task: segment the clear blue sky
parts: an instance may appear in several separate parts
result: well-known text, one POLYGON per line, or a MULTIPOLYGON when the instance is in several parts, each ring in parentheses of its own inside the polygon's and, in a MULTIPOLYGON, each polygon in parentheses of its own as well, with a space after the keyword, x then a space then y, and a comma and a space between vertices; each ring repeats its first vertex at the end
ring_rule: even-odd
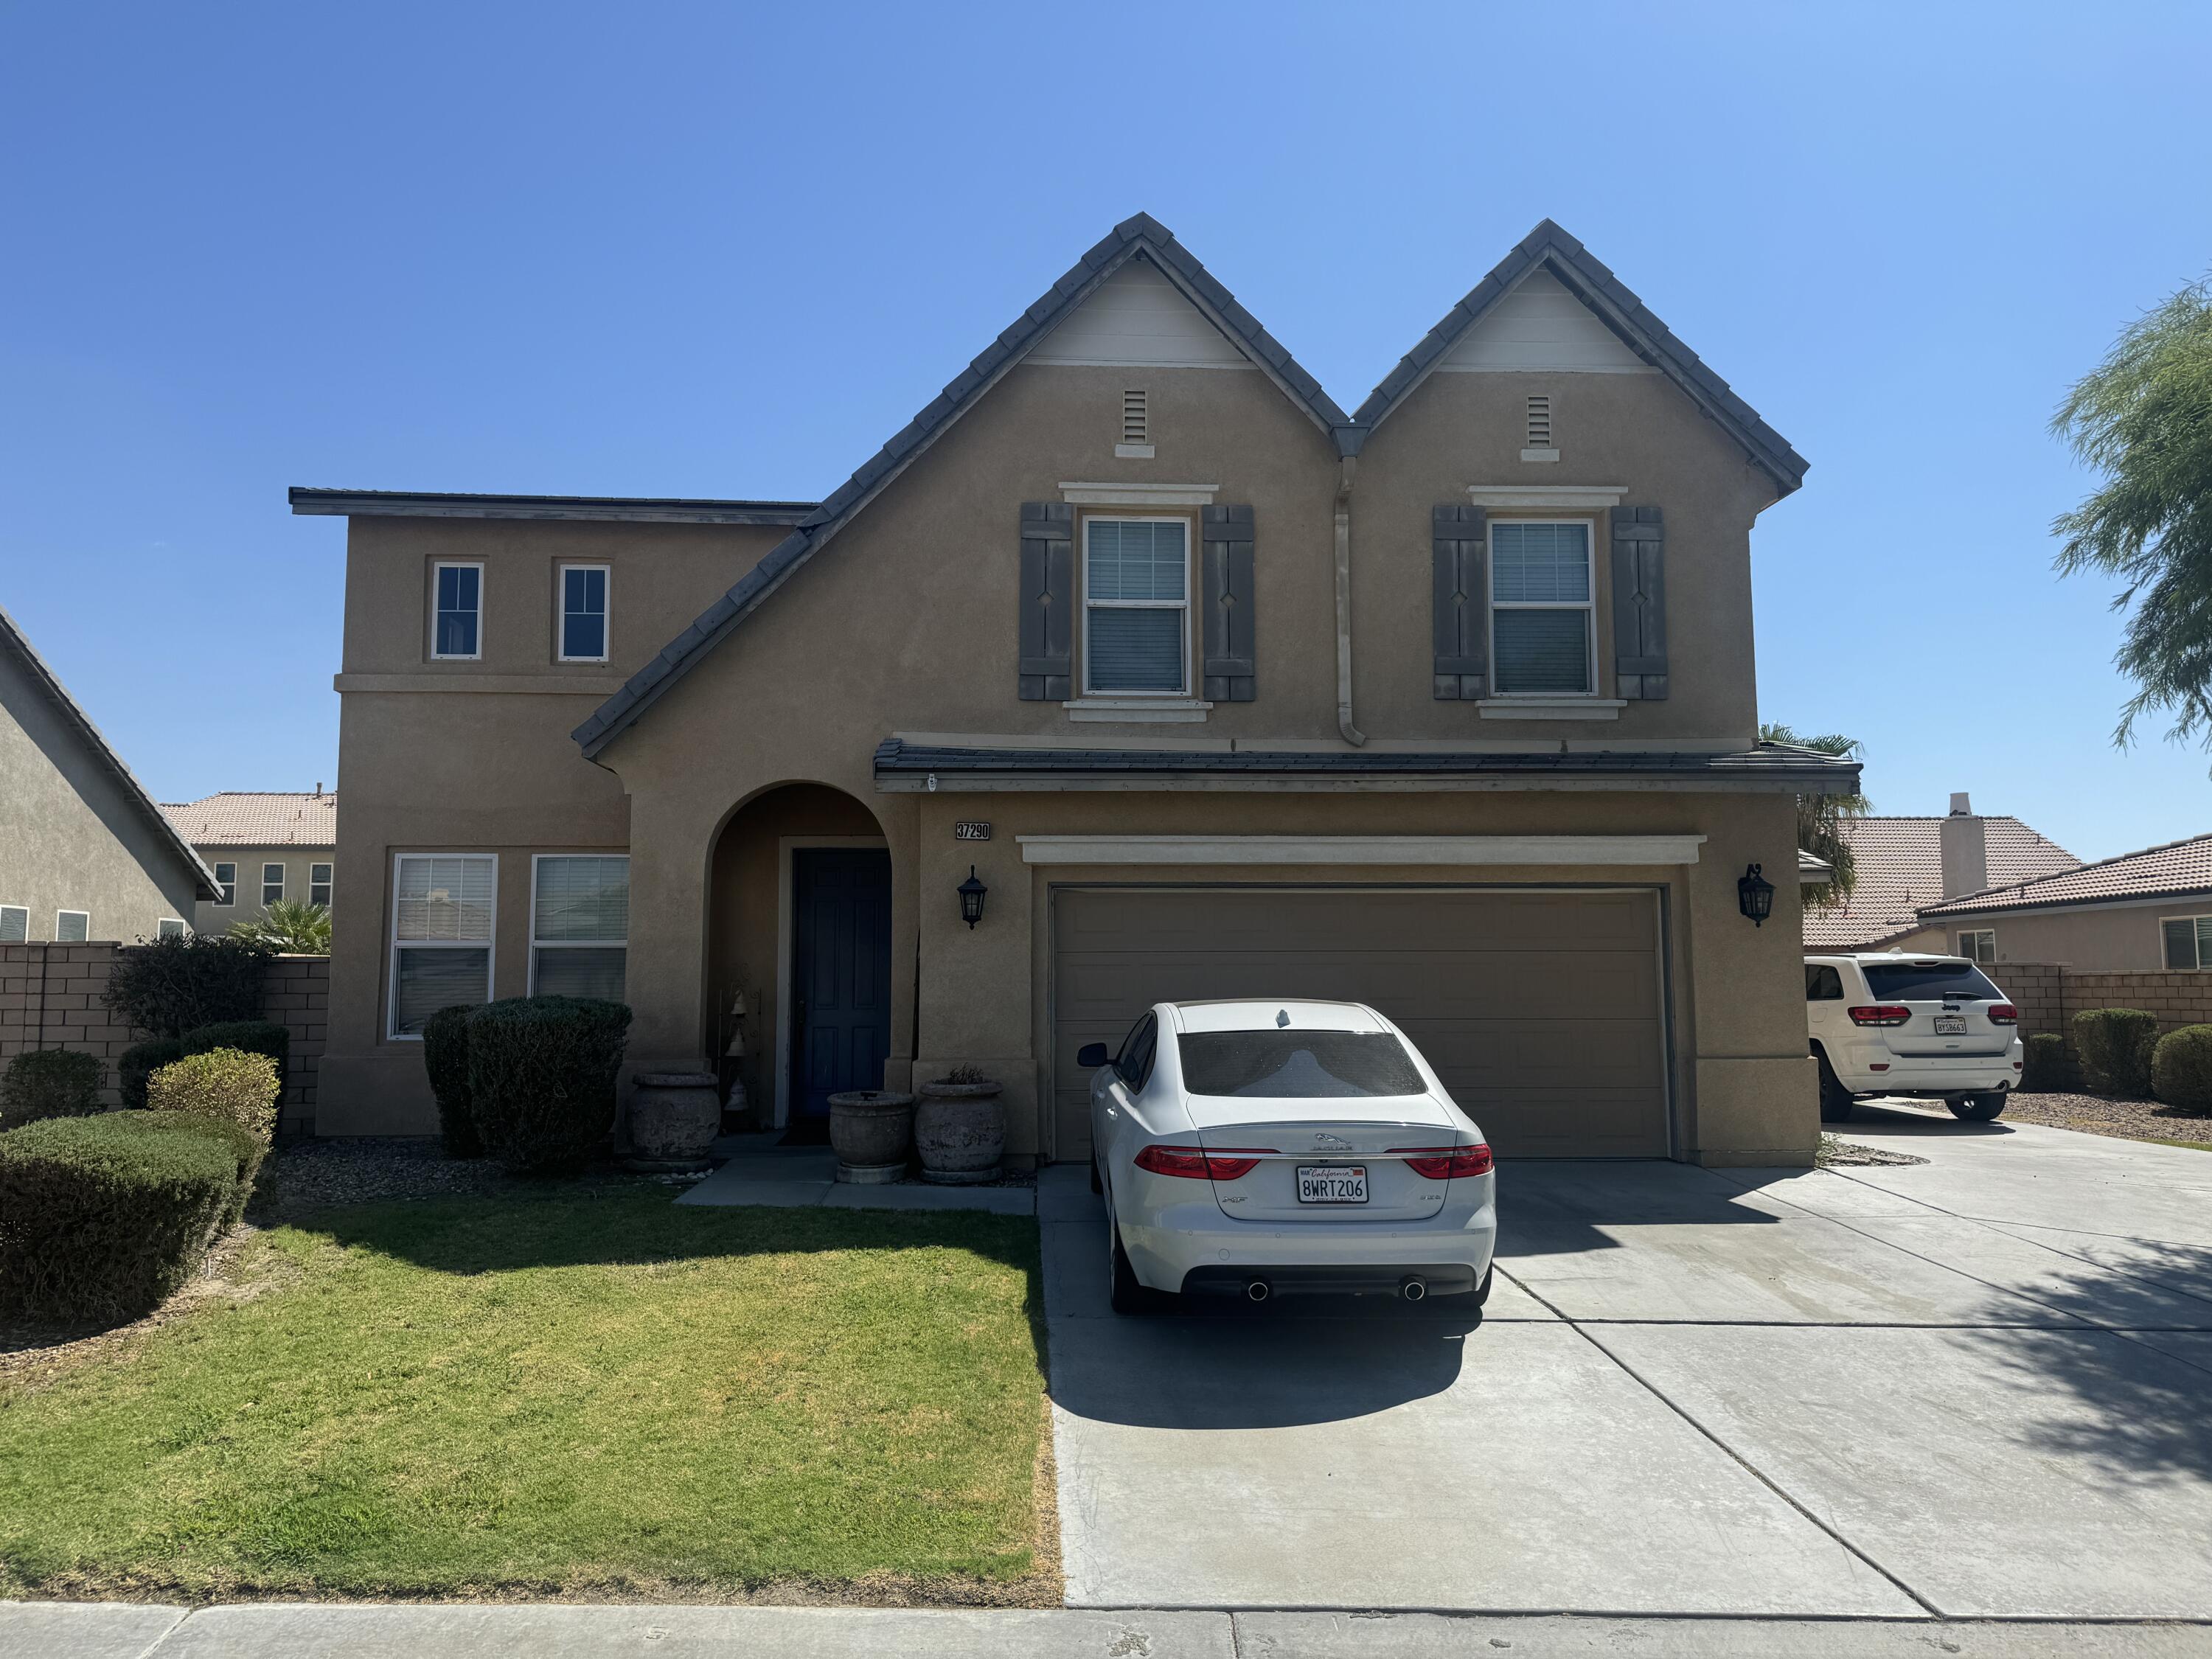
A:
POLYGON ((2057 399, 2136 313, 2212 265, 2203 65, 2212 59, 2212 7, 1217 6, 375 6, 6 4, 0 31, 0 598, 161 797, 336 781, 343 523, 288 516, 286 485, 803 498, 832 488, 1115 221, 1141 207, 1165 221, 1348 407, 1534 222, 1551 215, 1586 241, 1813 462, 1806 488, 1765 516, 1755 542, 1763 713, 1864 738, 1877 810, 1937 812, 1955 787, 2093 857, 2212 828, 2205 757, 2159 742, 2114 752, 2116 622, 2100 583, 2053 577, 2048 524, 2087 484, 2045 428, 2057 399))

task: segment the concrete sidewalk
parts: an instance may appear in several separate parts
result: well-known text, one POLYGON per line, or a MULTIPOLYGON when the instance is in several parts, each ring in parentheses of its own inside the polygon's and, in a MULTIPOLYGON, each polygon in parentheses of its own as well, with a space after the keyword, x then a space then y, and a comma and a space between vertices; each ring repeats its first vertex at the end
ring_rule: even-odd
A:
POLYGON ((2002 1659, 2063 1654, 2073 1659, 2180 1659, 2212 1650, 2212 1628, 2201 1625, 1580 1618, 1326 1612, 999 1611, 681 1607, 260 1604, 185 1609, 133 1604, 0 1603, 0 1659, 822 1659, 896 1655, 901 1659, 1588 1659, 1591 1656, 1637 1656, 1637 1659, 1927 1659, 1931 1653, 2002 1659))

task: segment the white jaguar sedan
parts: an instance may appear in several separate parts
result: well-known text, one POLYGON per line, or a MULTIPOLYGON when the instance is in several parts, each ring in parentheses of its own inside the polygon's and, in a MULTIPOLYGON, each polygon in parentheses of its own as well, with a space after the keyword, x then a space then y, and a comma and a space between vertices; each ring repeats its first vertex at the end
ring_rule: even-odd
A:
POLYGON ((1327 1292, 1391 1296, 1410 1301, 1462 1294, 1486 1301, 1495 1234, 1493 1158, 1478 1128, 1458 1108, 1415 1048, 1388 1018, 1361 1004, 1227 1000, 1158 1004, 1136 1023, 1114 1057, 1102 1042, 1084 1047, 1078 1062, 1092 1068, 1093 1186, 1105 1195, 1113 1308, 1121 1313, 1140 1312, 1162 1294, 1224 1294, 1261 1302, 1279 1295, 1327 1292))

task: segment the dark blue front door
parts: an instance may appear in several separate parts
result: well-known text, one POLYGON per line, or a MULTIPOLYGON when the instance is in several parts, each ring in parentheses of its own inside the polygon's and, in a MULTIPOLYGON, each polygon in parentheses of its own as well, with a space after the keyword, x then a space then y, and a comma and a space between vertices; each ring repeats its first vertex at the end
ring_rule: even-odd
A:
POLYGON ((793 854, 794 962, 793 965, 794 1110, 804 1116, 826 1116, 830 1095, 844 1091, 880 1089, 890 1044, 890 867, 888 852, 881 849, 796 849, 793 854))

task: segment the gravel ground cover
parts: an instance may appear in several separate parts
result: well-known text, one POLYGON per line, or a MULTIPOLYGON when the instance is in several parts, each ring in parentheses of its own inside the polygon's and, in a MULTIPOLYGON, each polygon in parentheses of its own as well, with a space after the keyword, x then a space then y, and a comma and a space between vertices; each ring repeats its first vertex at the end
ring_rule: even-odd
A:
POLYGON ((2002 1121, 2028 1122, 2121 1138, 2212 1147, 2212 1118, 2155 1102, 2115 1099, 2086 1093, 2024 1092, 2009 1096, 2002 1121))
POLYGON ((1816 1167, 1884 1166, 1924 1164, 1929 1160, 1913 1155, 1892 1152, 1842 1140, 1832 1133, 1823 1131, 1816 1153, 1816 1167))

